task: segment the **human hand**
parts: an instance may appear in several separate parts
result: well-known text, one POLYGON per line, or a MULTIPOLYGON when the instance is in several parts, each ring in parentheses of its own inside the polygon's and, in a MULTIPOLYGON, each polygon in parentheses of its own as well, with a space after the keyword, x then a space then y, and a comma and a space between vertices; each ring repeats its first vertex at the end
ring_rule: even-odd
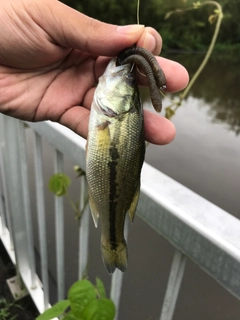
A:
MULTIPOLYGON (((87 137, 89 113, 97 80, 103 73, 110 58, 117 55, 121 50, 134 44, 147 49, 158 55, 161 49, 161 37, 154 29, 136 25, 120 27, 100 22, 88 17, 56 0, 11 0, 5 1, 1 0, 0 5, 0 104, 0 112, 23 120, 34 121, 50 120, 61 123, 85 138, 87 137)), ((175 137, 175 128, 171 122, 160 116, 145 110, 145 139, 152 143, 161 144, 169 143, 175 137)), ((158 59, 167 79, 167 91, 177 91, 182 89, 187 85, 188 77, 186 70, 178 63, 158 57, 158 59)))

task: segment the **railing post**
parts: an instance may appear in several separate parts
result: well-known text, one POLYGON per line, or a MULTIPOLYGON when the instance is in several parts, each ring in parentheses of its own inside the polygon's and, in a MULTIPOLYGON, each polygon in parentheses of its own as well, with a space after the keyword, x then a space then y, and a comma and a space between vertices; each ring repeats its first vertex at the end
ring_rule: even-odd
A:
POLYGON ((49 305, 49 292, 48 269, 47 245, 46 223, 45 210, 44 190, 43 175, 42 152, 42 141, 40 135, 37 133, 35 133, 35 165, 36 183, 37 205, 38 224, 39 236, 40 249, 41 263, 41 272, 44 291, 44 308, 47 309, 49 305))
MULTIPOLYGON (((3 194, 1 183, 1 180, 0 183, 0 217, 1 221, 0 230, 0 239, 2 234, 3 235, 5 231, 6 228, 5 213, 4 211, 3 194)), ((1 172, 1 157, 0 159, 0 174, 1 172)), ((1 152, 1 147, 0 149, 0 154, 1 152)))
POLYGON ((81 213, 82 211, 82 217, 80 218, 79 225, 79 268, 78 279, 82 279, 85 274, 86 274, 88 262, 89 230, 89 225, 90 215, 89 204, 86 204, 86 200, 88 199, 87 190, 87 185, 86 178, 87 177, 84 176, 80 177, 80 202, 79 209, 81 213))
MULTIPOLYGON (((1 131, 0 134, 0 212, 1 224, 0 235, 3 235, 5 231, 6 227, 6 217, 5 206, 5 202, 4 198, 5 198, 4 194, 3 183, 3 173, 4 169, 3 164, 3 152, 4 148, 3 147, 3 143, 1 140, 1 131)), ((0 122, 0 127, 1 125, 1 120, 0 122)))
MULTIPOLYGON (((114 320, 117 320, 118 318, 118 312, 120 304, 120 300, 121 296, 123 279, 124 274, 120 271, 117 269, 112 276, 111 287, 110 293, 110 297, 113 301, 116 307, 116 314, 114 320)), ((124 237, 127 241, 128 236, 130 223, 130 219, 126 219, 125 221, 124 232, 124 237)))
POLYGON ((27 203, 29 199, 25 199, 28 194, 28 186, 26 174, 28 174, 23 169, 23 165, 26 165, 26 158, 24 164, 22 164, 22 155, 25 141, 23 141, 24 137, 20 136, 22 132, 20 128, 21 124, 18 120, 6 116, 0 120, 2 120, 1 127, 2 133, 4 137, 4 152, 1 156, 1 164, 3 161, 3 171, 2 169, 3 177, 4 191, 6 206, 7 223, 14 246, 17 270, 25 276, 25 280, 33 283, 31 278, 32 274, 33 266, 31 262, 30 251, 33 252, 33 249, 29 251, 29 231, 28 226, 29 222, 27 219, 26 212, 29 212, 29 204, 27 203))
MULTIPOLYGON (((6 212, 6 219, 3 223, 8 226, 10 238, 9 245, 9 250, 13 250, 13 225, 10 213, 10 195, 8 191, 8 184, 7 175, 8 177, 7 168, 8 159, 7 142, 8 144, 7 136, 5 128, 5 116, 4 116, 0 114, 0 138, 1 142, 0 157, 1 172, 2 176, 3 192, 5 204, 6 212)), ((16 264, 16 258, 14 254, 14 261, 16 264)), ((7 122, 7 117, 6 120, 7 122)))
POLYGON ((29 190, 28 169, 27 158, 25 129, 24 126, 25 126, 23 122, 19 121, 19 139, 20 157, 19 162, 20 160, 20 167, 22 174, 22 187, 23 193, 24 211, 24 215, 26 223, 27 251, 28 249, 29 263, 30 270, 31 276, 31 287, 34 289, 36 286, 37 280, 35 260, 34 247, 33 231, 32 224, 32 219, 30 207, 30 194, 29 190))
POLYGON ((173 316, 181 284, 184 273, 186 262, 186 256, 181 253, 180 251, 176 250, 174 254, 173 260, 171 268, 167 287, 164 300, 160 318, 160 320, 171 320, 173 316))
MULTIPOLYGON (((55 195, 55 222, 56 244, 56 250, 57 272, 57 281, 58 299, 59 301, 64 299, 65 295, 65 288, 64 265, 64 201, 63 197, 59 196, 61 197, 55 195)), ((63 154, 57 150, 55 150, 55 174, 64 172, 63 171, 63 154)))

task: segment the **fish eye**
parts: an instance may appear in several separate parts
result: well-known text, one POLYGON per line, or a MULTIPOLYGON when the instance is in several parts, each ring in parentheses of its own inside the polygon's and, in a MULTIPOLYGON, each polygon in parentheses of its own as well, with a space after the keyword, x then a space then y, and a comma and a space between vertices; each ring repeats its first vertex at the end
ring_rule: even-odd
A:
POLYGON ((131 72, 130 72, 126 74, 125 78, 127 83, 131 86, 135 83, 136 79, 135 81, 135 77, 133 73, 131 72))
POLYGON ((126 75, 126 79, 130 81, 133 81, 134 79, 134 77, 132 73, 129 73, 126 75))

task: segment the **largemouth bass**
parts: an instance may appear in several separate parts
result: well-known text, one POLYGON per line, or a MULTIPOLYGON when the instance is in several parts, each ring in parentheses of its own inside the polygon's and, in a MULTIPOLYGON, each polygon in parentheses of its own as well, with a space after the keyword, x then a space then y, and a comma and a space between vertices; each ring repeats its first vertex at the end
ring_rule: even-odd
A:
POLYGON ((103 260, 107 270, 111 275, 117 268, 124 272, 127 267, 127 246, 124 237, 124 225, 126 214, 129 214, 131 221, 133 221, 138 201, 140 190, 140 175, 145 153, 145 147, 143 123, 143 109, 140 99, 139 92, 132 66, 132 64, 127 64, 116 66, 116 59, 112 59, 101 78, 95 92, 90 115, 88 138, 87 144, 86 173, 89 191, 89 203, 95 226, 98 226, 98 219, 100 218, 102 228, 101 239, 101 247, 103 260))

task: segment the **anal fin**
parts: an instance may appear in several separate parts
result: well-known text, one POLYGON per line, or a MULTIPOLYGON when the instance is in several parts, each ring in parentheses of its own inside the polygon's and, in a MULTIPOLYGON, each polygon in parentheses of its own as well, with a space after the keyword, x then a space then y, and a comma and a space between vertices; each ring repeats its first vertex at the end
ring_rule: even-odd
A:
POLYGON ((140 183, 139 183, 136 189, 136 191, 134 195, 133 200, 130 207, 128 211, 131 222, 133 223, 137 206, 140 193, 140 183))
POLYGON ((98 226, 99 214, 95 205, 94 201, 90 192, 89 190, 89 203, 92 216, 94 224, 97 229, 98 226))

